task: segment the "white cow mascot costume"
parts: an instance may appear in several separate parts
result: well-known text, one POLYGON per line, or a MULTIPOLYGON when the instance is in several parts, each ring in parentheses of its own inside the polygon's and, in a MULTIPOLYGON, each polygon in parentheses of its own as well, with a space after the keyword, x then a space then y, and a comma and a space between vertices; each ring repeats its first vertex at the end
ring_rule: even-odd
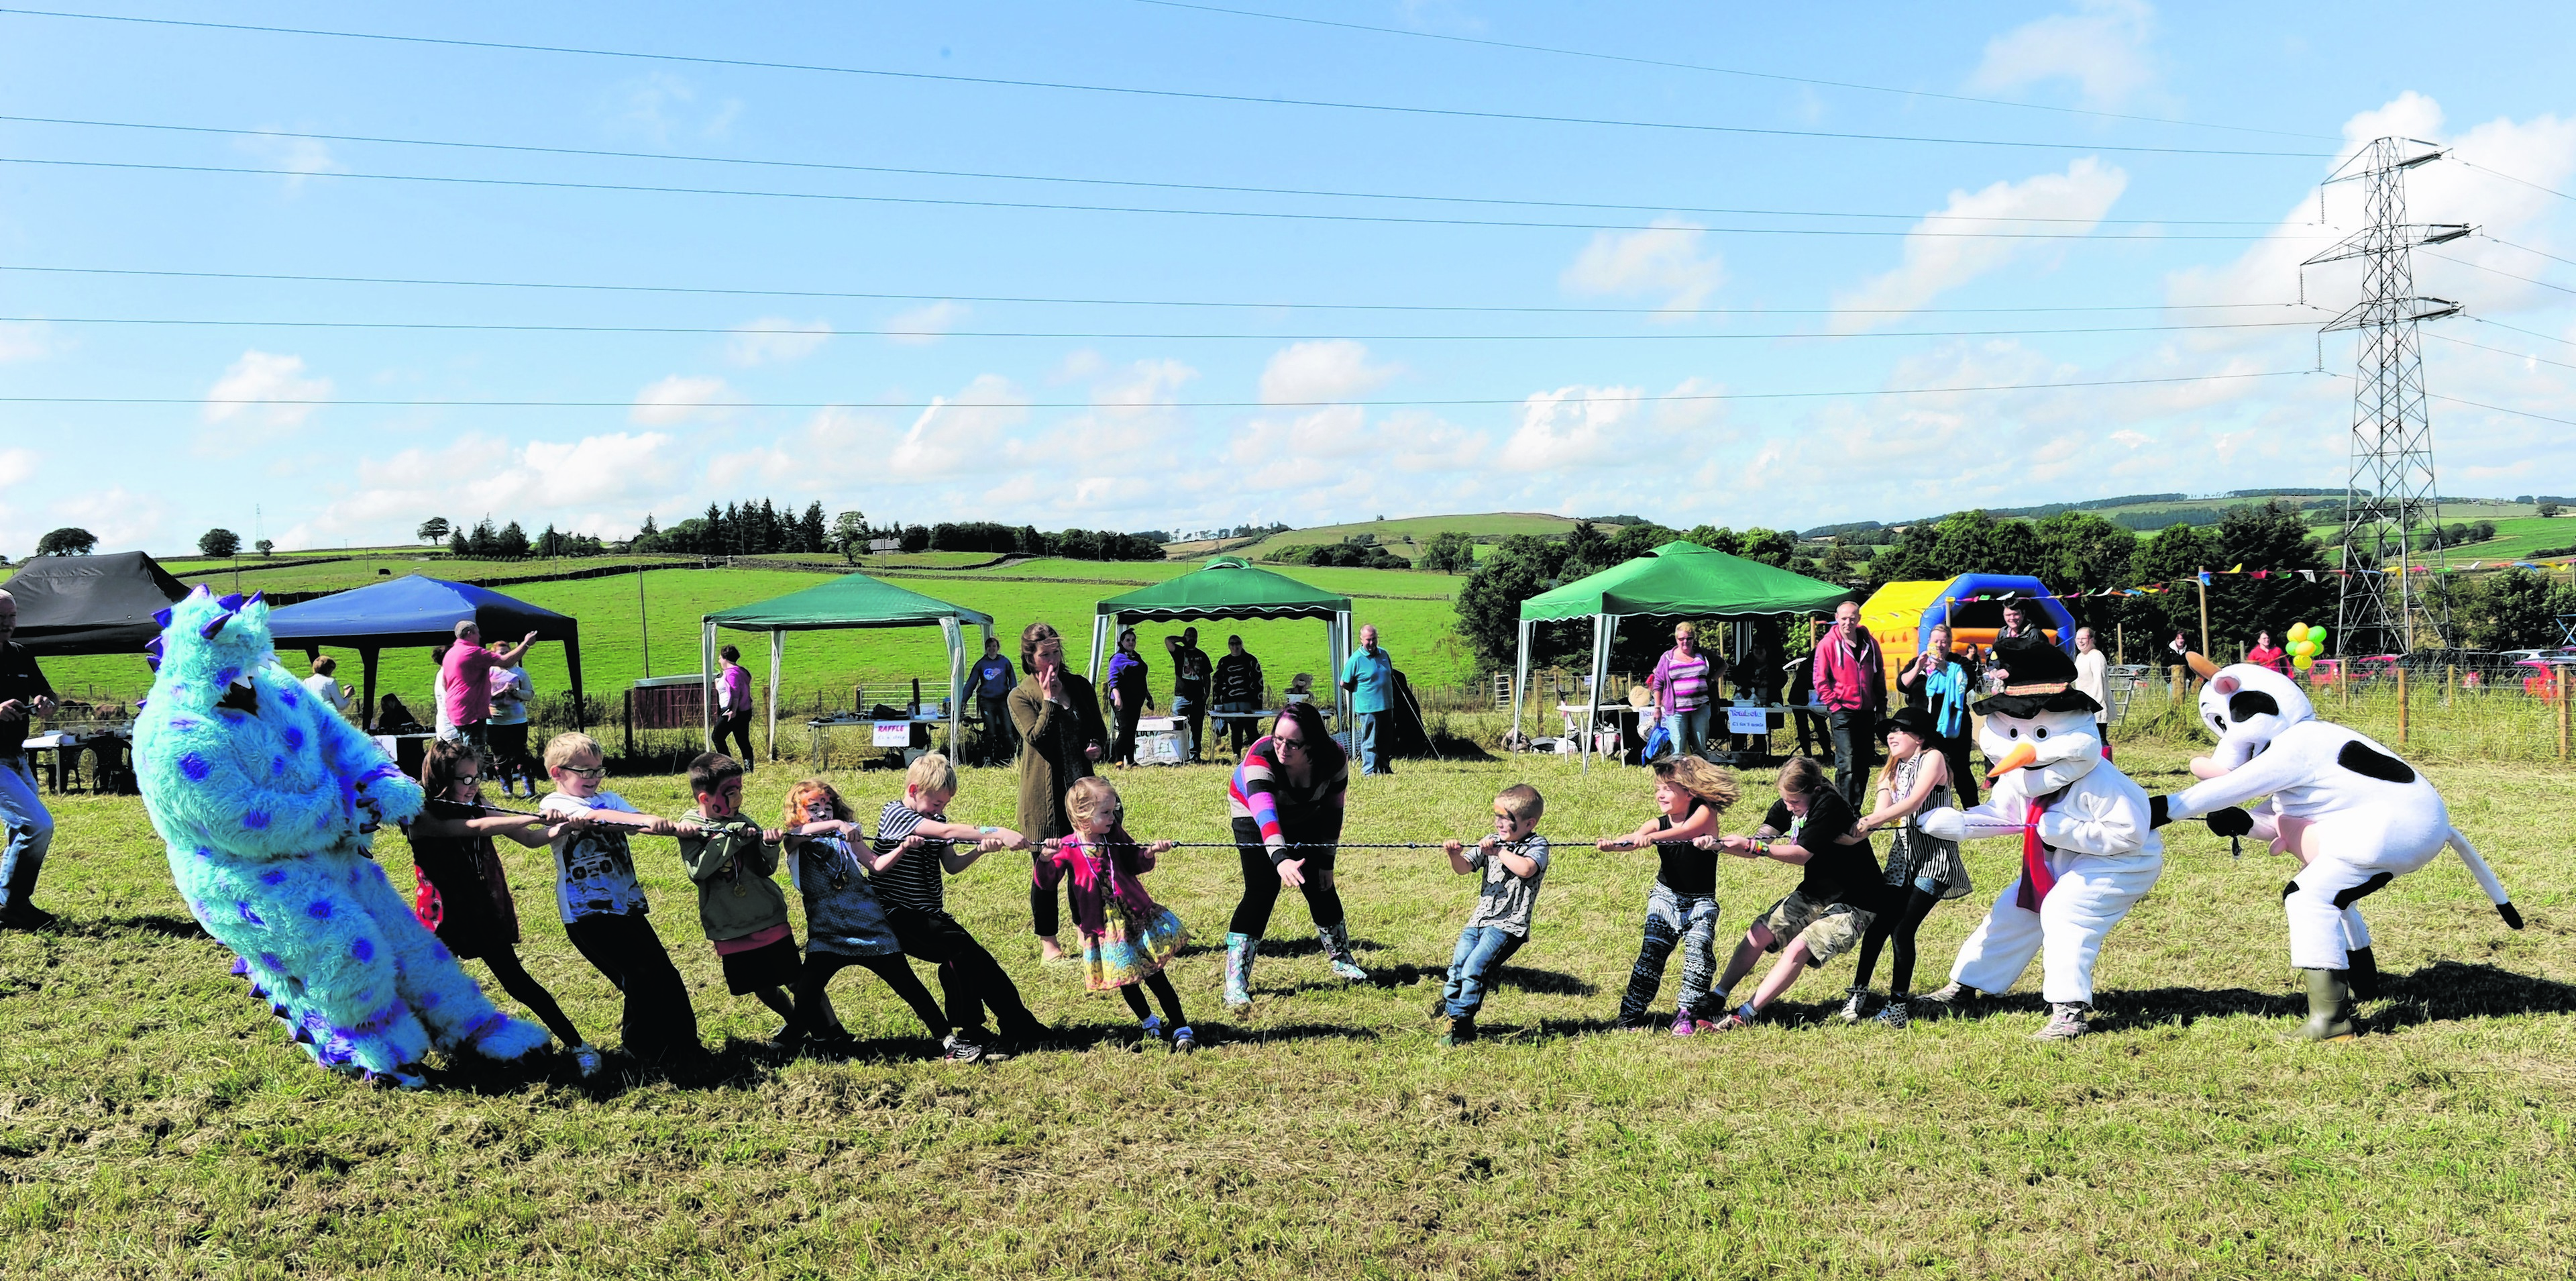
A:
POLYGON ((2519 930, 2523 923, 2494 873, 2450 820, 2445 803, 2432 785, 2381 745, 2349 728, 2321 721, 2294 680, 2265 667, 2242 663, 2220 668, 2195 653, 2188 661, 2207 681, 2198 699, 2199 712, 2218 740, 2215 753, 2190 763, 2200 783, 2173 796, 2154 798, 2155 823, 2202 817, 2220 835, 2252 834, 2300 860, 2301 869, 2284 890, 2292 963, 2305 978, 2311 1013, 2300 1034, 2316 1041, 2354 1036, 2353 1002, 2376 994, 2377 974, 2369 933, 2357 901, 2435 859, 2446 846, 2456 851, 2509 927, 2519 930), (2268 795, 2269 805, 2250 814, 2238 807, 2268 795))
POLYGON ((2060 1041, 2087 1033, 2094 995, 2093 972, 2103 940, 2155 883, 2163 869, 2163 844, 2152 828, 2148 795, 2105 758, 2094 720, 2100 704, 2072 686, 2076 673, 2071 658, 2035 635, 1998 644, 1995 661, 2010 674, 2003 692, 1978 703, 1981 748, 1994 765, 1987 803, 1970 810, 1940 809, 1921 816, 1920 830, 1939 839, 2018 837, 2023 841, 2024 874, 2007 887, 1957 956, 1949 985, 1928 997, 1936 1009, 1963 1010, 1982 995, 2003 992, 2043 953, 2043 997, 2051 1004, 2051 1019, 2037 1039, 2060 1041))

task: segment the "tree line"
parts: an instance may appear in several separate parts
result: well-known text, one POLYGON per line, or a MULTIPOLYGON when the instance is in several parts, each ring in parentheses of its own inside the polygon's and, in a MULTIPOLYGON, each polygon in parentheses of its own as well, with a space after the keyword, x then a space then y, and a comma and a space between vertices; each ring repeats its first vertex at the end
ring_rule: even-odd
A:
MULTIPOLYGON (((2275 499, 2228 509, 2213 528, 2178 524, 2146 536, 2091 511, 2065 510, 2033 521, 1973 509, 1908 526, 1865 561, 1839 544, 1811 557, 1788 531, 1698 528, 1681 532, 1653 524, 1627 526, 1609 534, 1586 522, 1560 542, 1522 534, 1504 539, 1471 571, 1457 598, 1459 629, 1488 671, 1509 670, 1517 655, 1519 607, 1528 598, 1634 558, 1675 537, 1831 582, 1851 584, 1862 599, 1889 582, 1945 580, 1969 573, 2034 576, 2053 591, 2076 620, 2110 637, 2125 631, 2132 658, 2152 652, 2177 631, 2200 644, 2200 571, 2263 570, 2263 576, 2214 572, 2207 594, 2209 645, 2232 649, 2268 629, 2277 641, 2295 621, 2335 625, 2341 584, 2330 571, 2330 548, 2294 501, 2275 499), (2173 583, 2157 594, 2103 596, 2097 592, 2173 583)), ((2429 575, 2426 588, 2452 619, 2454 642, 2486 651, 2559 644, 2559 616, 2576 614, 2576 585, 2515 568, 2497 573, 2429 575)), ((1542 626, 1534 639, 1533 662, 1551 662, 1584 653, 1590 643, 1588 623, 1542 626)), ((1648 664, 1665 639, 1631 631, 1613 658, 1625 667, 1648 664)))

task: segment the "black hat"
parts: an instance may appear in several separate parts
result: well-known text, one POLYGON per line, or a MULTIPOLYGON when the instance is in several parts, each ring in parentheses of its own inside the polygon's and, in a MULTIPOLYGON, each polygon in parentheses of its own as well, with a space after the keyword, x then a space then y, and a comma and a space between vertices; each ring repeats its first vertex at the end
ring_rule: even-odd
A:
POLYGON ((1907 706, 1894 711, 1881 722, 1881 737, 1887 732, 1901 730, 1928 744, 1938 740, 1931 718, 1922 708, 1907 706))
POLYGON ((2102 711, 2101 705, 2089 695, 2071 687, 2077 673, 2072 660, 2042 633, 2035 631, 2030 634, 2003 638, 1995 646, 1990 661, 2008 673, 2003 691, 1976 704, 1974 710, 1981 716, 1998 715, 2027 718, 2053 712, 2102 711))

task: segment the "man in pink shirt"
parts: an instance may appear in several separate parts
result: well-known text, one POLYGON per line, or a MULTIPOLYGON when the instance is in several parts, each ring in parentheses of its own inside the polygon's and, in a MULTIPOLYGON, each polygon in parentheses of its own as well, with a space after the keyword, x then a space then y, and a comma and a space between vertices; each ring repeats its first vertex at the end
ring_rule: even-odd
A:
POLYGON ((1813 657, 1813 687, 1816 700, 1827 709, 1836 767, 1836 788, 1858 814, 1868 794, 1868 774, 1875 762, 1876 719, 1885 704, 1886 678, 1882 653, 1874 638, 1860 627, 1860 605, 1847 600, 1837 607, 1834 625, 1818 644, 1813 657))
POLYGON ((488 750, 484 728, 491 711, 491 674, 495 667, 515 664, 538 637, 533 630, 517 644, 488 649, 482 645, 478 624, 470 618, 455 624, 455 639, 441 660, 439 694, 445 719, 459 738, 475 747, 479 752, 488 750))

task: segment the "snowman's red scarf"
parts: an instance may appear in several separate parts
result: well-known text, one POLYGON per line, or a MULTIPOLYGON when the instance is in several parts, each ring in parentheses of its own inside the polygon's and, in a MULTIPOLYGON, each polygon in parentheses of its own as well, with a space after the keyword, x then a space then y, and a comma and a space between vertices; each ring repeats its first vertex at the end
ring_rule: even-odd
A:
POLYGON ((2047 848, 2039 836, 2040 818, 2063 792, 2031 799, 2024 834, 2024 873, 2016 899, 2017 907, 2036 912, 2057 881, 2046 860, 2047 848))

